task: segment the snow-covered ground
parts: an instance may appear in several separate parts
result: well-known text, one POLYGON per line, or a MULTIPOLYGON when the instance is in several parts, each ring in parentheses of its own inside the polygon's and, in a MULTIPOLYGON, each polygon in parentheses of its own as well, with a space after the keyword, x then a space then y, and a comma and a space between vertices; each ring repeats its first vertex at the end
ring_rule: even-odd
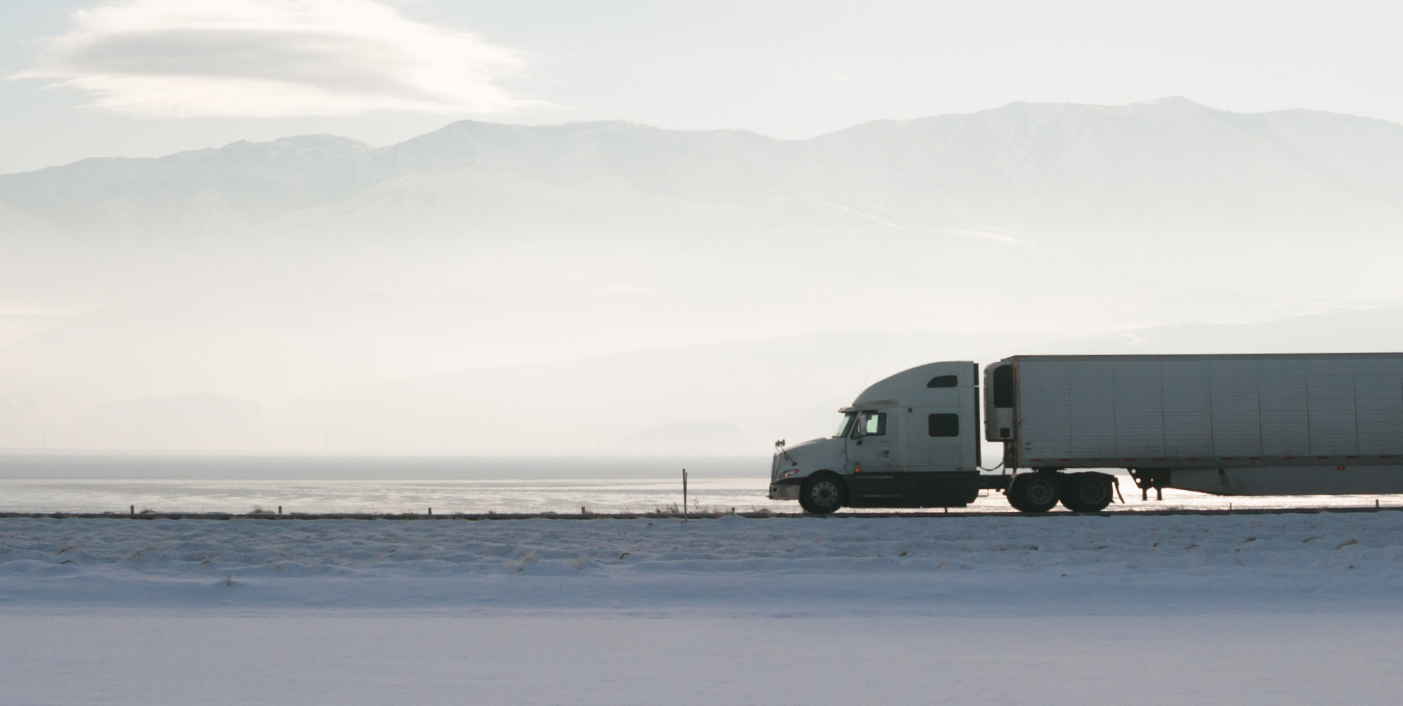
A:
POLYGON ((1217 585, 1254 584, 1281 596, 1308 596, 1321 589, 1390 592, 1403 588, 1403 511, 1380 512, 1220 516, 1094 516, 923 518, 799 518, 692 520, 340 520, 244 520, 0 519, 0 588, 7 603, 71 601, 137 604, 174 601, 203 606, 449 605, 467 608, 589 606, 629 609, 743 603, 751 613, 792 612, 807 602, 833 609, 832 588, 846 584, 865 588, 880 577, 884 602, 901 613, 947 591, 963 604, 1031 600, 1062 580, 1121 593, 1170 591, 1183 586, 1200 593, 1217 585), (771 588, 792 583, 778 600, 771 588))
POLYGON ((0 519, 0 664, 0 704, 139 703, 867 703, 1394 703, 1403 678, 1395 666, 1403 627, 1403 512, 1219 516, 991 517, 662 520, 397 521, 0 519))

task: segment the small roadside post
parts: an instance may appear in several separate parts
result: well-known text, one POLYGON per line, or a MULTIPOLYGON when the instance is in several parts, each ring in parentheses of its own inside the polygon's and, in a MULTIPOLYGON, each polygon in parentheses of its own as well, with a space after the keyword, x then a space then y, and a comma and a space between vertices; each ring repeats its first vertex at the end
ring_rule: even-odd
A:
POLYGON ((683 503, 683 515, 684 523, 687 519, 688 515, 687 497, 688 491, 688 476, 687 471, 683 468, 682 473, 683 503))

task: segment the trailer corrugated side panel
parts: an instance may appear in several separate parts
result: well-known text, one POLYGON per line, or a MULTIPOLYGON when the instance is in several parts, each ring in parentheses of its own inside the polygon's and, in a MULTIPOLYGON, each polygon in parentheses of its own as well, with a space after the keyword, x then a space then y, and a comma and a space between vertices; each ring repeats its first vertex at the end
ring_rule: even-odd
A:
POLYGON ((1012 359, 1018 366, 1019 463, 1025 466, 1097 467, 1214 466, 1259 465, 1265 461, 1304 462, 1308 460, 1347 458, 1360 462, 1398 463, 1403 457, 1403 354, 1342 354, 1332 355, 1116 356, 1020 356, 1012 359))

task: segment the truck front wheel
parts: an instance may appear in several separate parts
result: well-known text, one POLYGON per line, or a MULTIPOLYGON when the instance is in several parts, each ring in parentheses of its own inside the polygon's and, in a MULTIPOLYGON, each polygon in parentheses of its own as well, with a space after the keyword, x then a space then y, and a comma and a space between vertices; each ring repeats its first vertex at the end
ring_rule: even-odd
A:
POLYGON ((813 514, 829 514, 841 508, 847 499, 847 493, 846 484, 838 477, 830 473, 819 473, 806 479, 801 486, 799 501, 804 510, 813 514))
POLYGON ((1112 483, 1110 478, 1101 473, 1078 473, 1065 476, 1061 489, 1061 501, 1065 507, 1074 512, 1098 512, 1106 508, 1112 500, 1112 483))
POLYGON ((1013 507, 1024 513, 1044 513, 1054 508, 1058 501, 1058 477, 1051 473, 1038 472, 1018 475, 1007 492, 1008 500, 1013 507))

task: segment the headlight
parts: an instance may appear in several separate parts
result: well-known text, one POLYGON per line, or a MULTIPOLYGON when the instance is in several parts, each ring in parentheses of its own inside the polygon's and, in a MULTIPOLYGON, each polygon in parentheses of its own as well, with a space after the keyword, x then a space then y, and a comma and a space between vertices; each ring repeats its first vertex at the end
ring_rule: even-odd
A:
POLYGON ((779 473, 778 478, 781 479, 791 477, 800 473, 800 469, 796 468, 792 468, 779 473))

